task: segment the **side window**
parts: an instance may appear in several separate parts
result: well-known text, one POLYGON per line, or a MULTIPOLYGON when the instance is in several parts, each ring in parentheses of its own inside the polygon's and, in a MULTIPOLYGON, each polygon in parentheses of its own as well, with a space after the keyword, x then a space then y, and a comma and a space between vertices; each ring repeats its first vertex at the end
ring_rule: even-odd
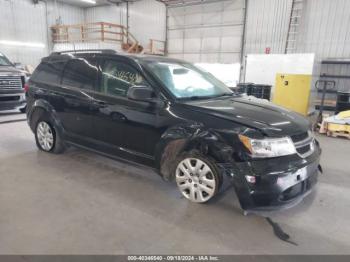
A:
POLYGON ((42 62, 36 69, 31 77, 31 80, 50 84, 59 84, 60 78, 60 76, 62 72, 64 64, 64 61, 60 61, 56 62, 42 62))
POLYGON ((106 60, 102 67, 102 72, 100 88, 100 92, 111 95, 118 96, 123 96, 125 97, 129 88, 134 85, 148 85, 144 79, 136 69, 129 65, 125 63, 112 60, 106 60))
POLYGON ((70 60, 65 67, 64 72, 62 79, 62 86, 74 87, 82 89, 88 89, 92 90, 96 79, 98 70, 92 61, 88 61, 87 59, 80 58, 78 59, 70 60))

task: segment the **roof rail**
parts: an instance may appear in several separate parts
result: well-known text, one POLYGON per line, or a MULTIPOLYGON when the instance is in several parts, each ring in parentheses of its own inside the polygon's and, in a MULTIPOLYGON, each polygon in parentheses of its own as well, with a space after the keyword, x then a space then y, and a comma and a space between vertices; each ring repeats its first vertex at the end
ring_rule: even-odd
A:
POLYGON ((112 54, 116 54, 117 52, 115 50, 111 49, 81 49, 79 50, 71 50, 61 51, 53 52, 49 55, 57 55, 69 53, 97 53, 112 54))

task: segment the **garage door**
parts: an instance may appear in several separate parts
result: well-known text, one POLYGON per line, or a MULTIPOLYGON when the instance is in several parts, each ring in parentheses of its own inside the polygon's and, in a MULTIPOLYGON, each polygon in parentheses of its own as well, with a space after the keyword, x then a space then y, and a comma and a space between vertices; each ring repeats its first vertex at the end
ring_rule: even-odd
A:
POLYGON ((193 62, 210 63, 235 63, 240 61, 241 41, 242 40, 244 15, 244 0, 225 0, 223 1, 205 1, 188 5, 172 7, 168 7, 168 24, 167 28, 168 40, 168 56, 183 59, 193 62))

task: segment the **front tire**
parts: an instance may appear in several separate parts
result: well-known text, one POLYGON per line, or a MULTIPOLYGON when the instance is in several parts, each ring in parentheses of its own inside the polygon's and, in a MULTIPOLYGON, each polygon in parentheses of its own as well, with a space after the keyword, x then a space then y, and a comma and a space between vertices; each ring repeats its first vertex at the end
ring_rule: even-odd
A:
POLYGON ((40 118, 37 122, 35 130, 35 136, 37 147, 41 150, 45 152, 53 153, 58 154, 63 152, 65 148, 64 144, 57 131, 48 119, 44 118, 40 118))
POLYGON ((177 165, 175 171, 175 179, 178 187, 180 191, 184 197, 192 202, 199 203, 203 203, 207 202, 214 197, 217 193, 220 187, 221 183, 221 176, 215 163, 213 160, 199 154, 193 153, 186 153, 181 156, 178 160, 177 165))

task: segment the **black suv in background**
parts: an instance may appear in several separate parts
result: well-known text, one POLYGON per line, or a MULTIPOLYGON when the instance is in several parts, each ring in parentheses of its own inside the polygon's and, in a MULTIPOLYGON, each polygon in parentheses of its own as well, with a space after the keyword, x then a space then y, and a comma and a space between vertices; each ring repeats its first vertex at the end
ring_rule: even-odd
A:
POLYGON ((109 50, 53 53, 48 57, 44 58, 30 79, 27 95, 28 108, 27 112, 28 122, 34 134, 38 148, 47 152, 60 153, 69 145, 85 148, 113 158, 121 159, 155 168, 164 179, 176 181, 178 187, 183 196, 193 202, 207 202, 218 193, 224 177, 231 179, 242 208, 247 211, 274 209, 291 206, 301 201, 310 191, 317 180, 321 150, 311 131, 309 121, 300 115, 259 99, 235 94, 226 86, 210 74, 187 62, 163 57, 149 56, 121 55, 109 50))
POLYGON ((5 110, 9 110, 18 109, 24 113, 26 104, 24 88, 26 79, 26 74, 22 70, 15 68, 15 67, 6 56, 0 53, 0 111, 5 110))

